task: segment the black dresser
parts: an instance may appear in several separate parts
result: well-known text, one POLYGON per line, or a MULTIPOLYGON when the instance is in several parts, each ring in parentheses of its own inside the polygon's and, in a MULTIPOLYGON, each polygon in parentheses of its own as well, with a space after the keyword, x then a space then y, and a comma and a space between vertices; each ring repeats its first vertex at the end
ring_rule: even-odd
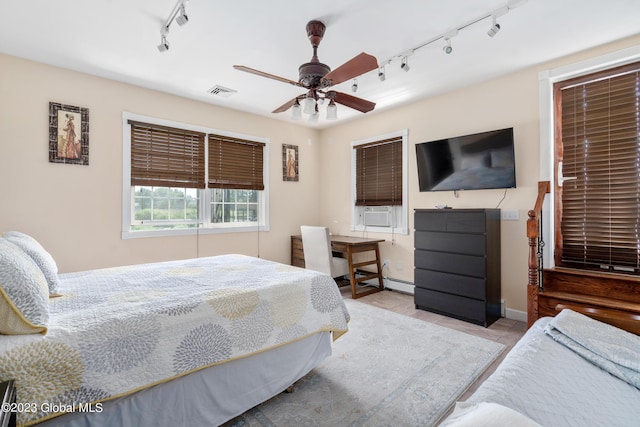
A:
POLYGON ((501 278, 500 209, 415 209, 414 256, 414 300, 417 308, 439 313, 481 325, 488 326, 501 316, 501 278))

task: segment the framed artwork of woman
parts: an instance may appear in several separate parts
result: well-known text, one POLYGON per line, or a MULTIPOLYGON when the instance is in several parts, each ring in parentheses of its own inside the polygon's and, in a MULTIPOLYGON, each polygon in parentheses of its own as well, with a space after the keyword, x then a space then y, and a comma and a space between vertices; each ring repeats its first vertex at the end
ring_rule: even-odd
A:
POLYGON ((283 181, 299 181, 299 171, 298 150, 298 146, 294 145, 282 144, 283 168, 283 181))
POLYGON ((65 163, 89 165, 89 115, 88 108, 79 107, 50 102, 49 105, 49 161, 56 163, 65 163))

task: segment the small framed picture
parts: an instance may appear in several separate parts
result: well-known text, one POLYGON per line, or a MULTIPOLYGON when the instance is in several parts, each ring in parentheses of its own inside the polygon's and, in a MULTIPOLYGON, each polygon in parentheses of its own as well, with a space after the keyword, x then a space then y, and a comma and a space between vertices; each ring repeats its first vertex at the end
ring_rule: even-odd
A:
POLYGON ((283 168, 283 181, 299 181, 299 167, 298 150, 298 146, 292 145, 282 144, 283 168))
POLYGON ((85 165, 89 164, 89 109, 80 107, 49 102, 49 161, 55 163, 65 163, 85 165))

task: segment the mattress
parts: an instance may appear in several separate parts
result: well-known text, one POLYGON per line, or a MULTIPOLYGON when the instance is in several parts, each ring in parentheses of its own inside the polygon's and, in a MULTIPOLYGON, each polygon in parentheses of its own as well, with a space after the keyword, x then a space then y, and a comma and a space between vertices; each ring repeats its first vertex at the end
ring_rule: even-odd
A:
POLYGON ((514 347, 494 373, 489 377, 467 401, 469 403, 494 402, 515 410, 544 426, 638 426, 640 422, 640 390, 603 370, 554 340, 543 331, 550 318, 542 318, 537 321, 514 347))
POLYGON ((18 425, 28 425, 71 412, 96 412, 104 408, 103 403, 194 373, 203 369, 260 354, 323 332, 331 332, 334 339, 346 331, 349 316, 335 282, 328 276, 315 272, 265 260, 241 255, 222 256, 111 268, 60 275, 60 297, 50 299, 48 334, 0 336, 0 379, 15 379, 18 403, 27 404, 28 410, 17 413, 18 425))

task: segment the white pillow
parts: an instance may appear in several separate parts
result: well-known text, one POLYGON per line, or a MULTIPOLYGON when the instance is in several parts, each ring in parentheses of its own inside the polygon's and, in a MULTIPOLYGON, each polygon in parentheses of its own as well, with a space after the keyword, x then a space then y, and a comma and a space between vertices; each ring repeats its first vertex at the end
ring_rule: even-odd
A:
POLYGON ((510 427, 514 426, 523 427, 543 427, 524 415, 510 408, 491 402, 483 402, 472 404, 458 401, 452 414, 441 423, 439 427, 510 427))
POLYGON ((16 335, 38 333, 46 333, 49 318, 48 303, 48 286, 42 271, 28 255, 18 247, 6 239, 0 239, 0 334, 16 335))
POLYGON ((47 281, 49 289, 49 294, 57 294, 59 290, 58 268, 56 263, 52 256, 48 253, 36 239, 24 233, 16 231, 9 231, 4 233, 3 237, 12 242, 30 256, 42 271, 47 281))

